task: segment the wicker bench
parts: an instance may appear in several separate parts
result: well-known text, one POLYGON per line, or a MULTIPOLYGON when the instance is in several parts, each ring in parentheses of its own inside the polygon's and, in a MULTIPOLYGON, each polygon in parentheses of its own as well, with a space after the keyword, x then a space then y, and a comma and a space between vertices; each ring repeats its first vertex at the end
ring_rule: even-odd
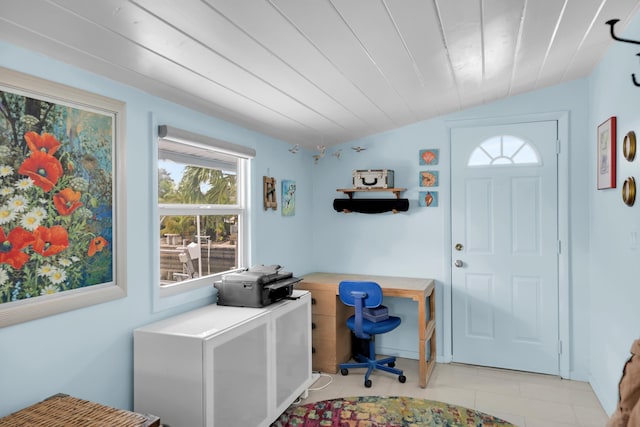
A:
POLYGON ((156 416, 131 412, 114 408, 63 394, 57 394, 38 403, 0 419, 0 427, 19 427, 23 426, 36 427, 109 427, 113 426, 124 427, 161 427, 160 419, 156 416))

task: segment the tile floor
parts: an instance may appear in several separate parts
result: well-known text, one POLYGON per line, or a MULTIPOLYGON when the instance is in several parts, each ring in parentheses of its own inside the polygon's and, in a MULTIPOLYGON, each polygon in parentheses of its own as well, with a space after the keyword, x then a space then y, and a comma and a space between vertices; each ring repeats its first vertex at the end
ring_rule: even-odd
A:
POLYGON ((457 364, 437 364, 426 389, 421 389, 418 384, 418 361, 398 358, 397 367, 403 369, 407 378, 406 383, 402 384, 392 375, 378 371, 371 375, 372 388, 365 388, 363 384, 364 370, 351 370, 348 376, 323 374, 311 387, 308 397, 300 402, 301 404, 338 397, 372 395, 396 396, 400 395, 442 401, 476 409, 507 420, 520 427, 602 427, 606 424, 607 416, 588 383, 562 379, 552 376, 457 364))

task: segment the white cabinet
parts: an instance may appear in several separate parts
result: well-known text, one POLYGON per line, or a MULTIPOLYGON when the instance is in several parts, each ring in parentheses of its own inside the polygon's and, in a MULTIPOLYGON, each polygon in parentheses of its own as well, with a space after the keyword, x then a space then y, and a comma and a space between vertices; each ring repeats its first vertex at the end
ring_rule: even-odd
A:
POLYGON ((311 383, 311 298, 308 292, 295 290, 292 296, 299 299, 282 301, 263 308, 248 308, 211 305, 134 330, 134 407, 137 412, 156 414, 170 427, 269 426, 311 383))

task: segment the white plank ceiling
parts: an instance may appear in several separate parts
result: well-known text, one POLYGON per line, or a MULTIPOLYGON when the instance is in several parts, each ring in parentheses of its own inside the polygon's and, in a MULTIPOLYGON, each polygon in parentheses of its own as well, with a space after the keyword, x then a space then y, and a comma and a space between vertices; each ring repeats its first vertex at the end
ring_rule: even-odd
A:
POLYGON ((128 0, 0 0, 0 38, 203 112, 303 147, 330 146, 484 103, 588 76, 612 42, 606 20, 621 19, 615 30, 620 33, 637 10, 640 0, 128 0))

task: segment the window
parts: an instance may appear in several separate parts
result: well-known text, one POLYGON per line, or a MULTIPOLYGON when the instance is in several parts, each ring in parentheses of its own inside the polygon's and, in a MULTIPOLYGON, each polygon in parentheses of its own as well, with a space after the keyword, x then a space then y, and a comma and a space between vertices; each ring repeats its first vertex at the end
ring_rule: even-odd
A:
POLYGON ((247 197, 246 185, 249 159, 255 155, 254 150, 166 126, 158 126, 158 186, 157 190, 159 222, 159 275, 161 289, 184 290, 202 286, 211 286, 216 275, 246 267, 248 262, 247 225, 247 197))
POLYGON ((471 154, 468 161, 467 166, 473 167, 509 165, 540 165, 541 163, 539 155, 536 149, 530 144, 524 140, 518 137, 510 135, 502 135, 490 138, 481 143, 471 154))

